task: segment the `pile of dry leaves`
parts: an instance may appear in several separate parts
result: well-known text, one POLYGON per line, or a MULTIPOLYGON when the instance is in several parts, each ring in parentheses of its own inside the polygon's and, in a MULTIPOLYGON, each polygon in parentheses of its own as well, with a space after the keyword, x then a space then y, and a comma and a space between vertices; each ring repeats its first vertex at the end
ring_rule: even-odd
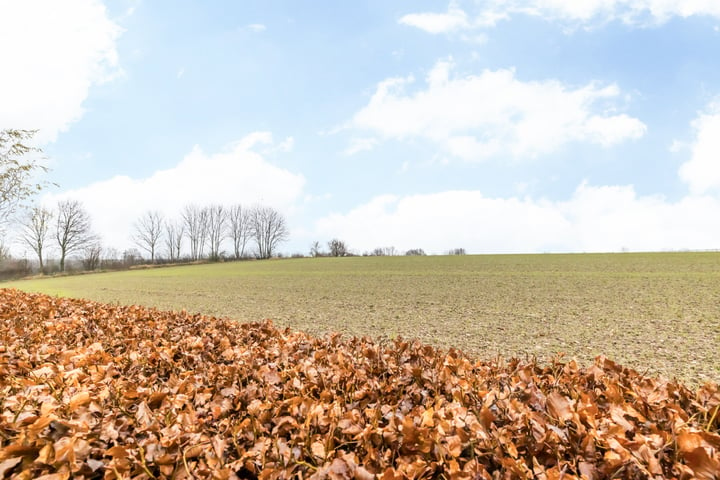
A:
POLYGON ((590 368, 580 368, 572 361, 541 365, 531 362, 475 362, 456 351, 442 352, 422 344, 400 340, 384 344, 365 339, 318 338, 274 327, 270 322, 246 325, 205 316, 108 305, 0 290, 0 479, 131 478, 233 478, 398 479, 414 478, 501 479, 720 478, 720 390, 710 384, 693 393, 681 385, 647 378, 601 357, 590 368))

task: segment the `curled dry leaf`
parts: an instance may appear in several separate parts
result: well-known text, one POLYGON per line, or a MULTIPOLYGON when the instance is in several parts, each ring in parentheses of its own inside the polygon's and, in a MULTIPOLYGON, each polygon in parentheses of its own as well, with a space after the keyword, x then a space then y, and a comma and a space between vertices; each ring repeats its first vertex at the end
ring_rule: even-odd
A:
POLYGON ((557 392, 553 391, 547 395, 546 399, 548 412, 554 417, 564 422, 573 419, 573 411, 569 400, 565 397, 557 392))
POLYGON ((646 377, 602 357, 586 368, 559 359, 548 365, 517 360, 481 362, 454 350, 443 351, 412 341, 375 342, 367 338, 316 337, 275 327, 271 322, 245 324, 181 312, 166 312, 134 306, 116 306, 0 289, 0 478, 30 479, 101 478, 156 479, 172 478, 263 479, 315 478, 320 479, 526 479, 717 479, 720 468, 720 390, 710 383, 693 392, 681 384, 646 377))
POLYGON ((84 406, 90 403, 90 392, 84 391, 73 396, 70 400, 68 407, 70 411, 75 411, 79 406, 84 406))
POLYGON ((314 456, 319 459, 323 460, 326 458, 326 454, 325 447, 323 443, 319 441, 316 441, 312 443, 311 447, 311 451, 314 456))
POLYGON ((5 478, 5 473, 11 470, 15 467, 22 462, 22 457, 14 457, 0 462, 0 478, 5 478))

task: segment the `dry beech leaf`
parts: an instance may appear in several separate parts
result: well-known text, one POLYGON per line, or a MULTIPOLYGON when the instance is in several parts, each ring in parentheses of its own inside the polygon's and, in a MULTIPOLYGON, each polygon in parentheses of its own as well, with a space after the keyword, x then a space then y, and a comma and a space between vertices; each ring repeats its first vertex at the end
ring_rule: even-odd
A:
POLYGON ((567 421, 573 419, 573 412, 570 403, 567 398, 557 392, 553 391, 547 395, 546 400, 549 413, 554 417, 559 419, 562 421, 567 421))
POLYGON ((73 396, 70 400, 68 407, 71 412, 77 409, 78 407, 86 405, 90 403, 90 392, 84 391, 73 396))
POLYGON ((54 457, 54 450, 52 444, 46 444, 40 451, 37 456, 35 460, 37 462, 48 464, 50 463, 54 457))
POLYGON ((16 466, 22 462, 22 457, 14 457, 0 462, 0 478, 4 478, 6 472, 10 471, 16 466))
POLYGON ((434 427, 434 422, 433 418, 434 414, 434 410, 431 406, 429 409, 425 410, 422 414, 421 426, 423 427, 427 427, 431 428, 434 427))
POLYGON ((375 475, 364 468, 364 467, 360 466, 355 470, 353 479, 358 480, 373 480, 377 477, 375 475))
POLYGON ((57 473, 47 474, 36 477, 35 476, 35 480, 67 480, 70 476, 69 472, 63 472, 61 473, 57 473))
POLYGON ((693 450, 684 453, 684 457, 687 465, 691 468, 696 478, 700 480, 717 480, 720 476, 720 461, 716 458, 709 456, 706 450, 702 447, 698 447, 693 450))
POLYGON ((462 442, 459 436, 453 435, 446 439, 448 446, 448 452, 452 458, 456 458, 460 456, 462 452, 462 442))
POLYGON ((116 446, 106 450, 105 455, 110 457, 122 459, 127 458, 129 454, 126 448, 121 446, 116 446))
POLYGON ((8 458, 20 456, 35 456, 40 449, 36 446, 22 445, 14 444, 0 449, 0 460, 4 460, 8 458))
POLYGON ((693 432, 683 432, 677 435, 677 444, 680 452, 691 452, 697 449, 702 447, 704 442, 702 437, 699 433, 693 432))
POLYGON ((94 472, 105 466, 104 462, 95 459, 89 458, 86 461, 87 464, 93 472, 94 472))
POLYGON ((321 459, 325 459, 326 455, 325 447, 323 443, 318 441, 311 443, 311 448, 312 454, 316 457, 321 459))

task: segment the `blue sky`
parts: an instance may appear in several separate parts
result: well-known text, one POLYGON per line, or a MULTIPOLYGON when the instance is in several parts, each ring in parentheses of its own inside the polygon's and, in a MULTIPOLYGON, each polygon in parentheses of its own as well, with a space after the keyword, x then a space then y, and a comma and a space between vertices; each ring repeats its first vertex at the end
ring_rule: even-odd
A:
POLYGON ((39 128, 38 141, 52 170, 47 178, 60 184, 39 199, 48 205, 68 196, 84 201, 106 246, 123 249, 131 245, 132 222, 148 209, 158 209, 171 219, 188 203, 264 203, 283 211, 291 228, 291 240, 281 249, 287 253, 308 251, 312 242, 341 238, 358 254, 376 247, 419 248, 436 253, 460 246, 473 253, 706 249, 720 247, 720 222, 715 221, 720 205, 720 2, 688 0, 529 0, 312 2, 286 1, 205 2, 130 0, 12 1, 0 1, 0 50, 12 69, 0 77, 0 128, 39 128))

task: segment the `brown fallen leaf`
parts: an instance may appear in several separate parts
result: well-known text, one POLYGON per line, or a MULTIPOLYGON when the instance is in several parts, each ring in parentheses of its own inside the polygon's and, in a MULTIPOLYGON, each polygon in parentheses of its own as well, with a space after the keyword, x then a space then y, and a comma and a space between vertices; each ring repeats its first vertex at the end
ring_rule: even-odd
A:
POLYGON ((71 477, 69 472, 62 472, 60 473, 56 473, 41 475, 37 477, 35 477, 35 480, 66 480, 71 477))
POLYGON ((311 451, 314 456, 320 459, 325 459, 326 455, 325 447, 323 443, 319 441, 316 441, 311 444, 311 451))
POLYGON ((20 456, 28 456, 35 457, 40 449, 36 446, 22 445, 16 445, 10 445, 1 449, 0 450, 0 461, 10 458, 20 456))
POLYGON ((4 478, 6 473, 6 472, 10 472, 13 468, 22 462, 22 457, 13 457, 8 459, 1 461, 0 464, 0 478, 4 478))
POLYGON ((548 411, 553 417, 563 421, 573 420, 573 411, 569 400, 558 392, 554 391, 548 394, 546 398, 548 411))
POLYGON ((693 450, 685 452, 683 455, 687 465, 691 468, 696 478, 700 480, 717 480, 720 476, 720 461, 716 458, 712 458, 705 449, 701 447, 698 447, 693 450))
POLYGON ((683 453, 695 451, 697 448, 701 448, 704 445, 703 438, 700 433, 693 432, 689 432, 685 431, 677 435, 676 441, 678 446, 679 451, 683 453))
POLYGON ((71 397, 68 406, 70 412, 74 411, 81 406, 89 404, 91 399, 89 392, 83 391, 71 397))

